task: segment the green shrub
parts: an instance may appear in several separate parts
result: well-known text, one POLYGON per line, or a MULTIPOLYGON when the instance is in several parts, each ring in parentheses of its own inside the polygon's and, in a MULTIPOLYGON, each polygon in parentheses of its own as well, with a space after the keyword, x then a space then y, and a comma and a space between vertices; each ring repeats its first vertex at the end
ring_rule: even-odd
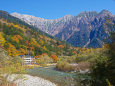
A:
POLYGON ((38 61, 36 61, 39 65, 43 66, 47 66, 48 63, 52 63, 54 61, 47 55, 41 55, 41 57, 36 60, 38 61))
POLYGON ((75 70, 74 69, 74 67, 67 62, 63 62, 61 61, 57 63, 56 68, 61 71, 66 71, 67 72, 75 70))

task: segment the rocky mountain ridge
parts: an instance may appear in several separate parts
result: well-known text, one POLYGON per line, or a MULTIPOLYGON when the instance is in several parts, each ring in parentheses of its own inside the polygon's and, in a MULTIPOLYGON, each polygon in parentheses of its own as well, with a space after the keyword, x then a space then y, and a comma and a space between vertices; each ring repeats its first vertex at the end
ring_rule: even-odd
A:
POLYGON ((112 13, 106 10, 102 10, 102 11, 98 13, 95 11, 88 12, 88 11, 81 12, 80 14, 76 16, 68 15, 64 16, 64 17, 52 20, 45 19, 37 17, 27 15, 23 15, 16 13, 14 13, 10 14, 18 18, 19 18, 24 21, 31 25, 35 26, 41 30, 51 35, 56 37, 61 40, 64 40, 74 46, 83 47, 101 47, 103 43, 103 42, 108 36, 103 26, 105 22, 105 17, 108 16, 113 17, 111 18, 115 19, 115 15, 112 15, 112 13))
MULTIPOLYGON (((23 15, 15 12, 15 13, 10 14, 24 21, 29 24, 37 27, 41 30, 49 34, 54 36, 54 35, 58 33, 58 30, 56 33, 55 29, 56 31, 55 27, 56 29, 60 23, 61 24, 62 23, 62 24, 66 23, 72 19, 74 17, 71 15, 65 15, 64 17, 56 19, 46 19, 42 18, 29 15, 23 15)), ((60 25, 59 29, 60 28, 63 28, 63 25, 60 25)))

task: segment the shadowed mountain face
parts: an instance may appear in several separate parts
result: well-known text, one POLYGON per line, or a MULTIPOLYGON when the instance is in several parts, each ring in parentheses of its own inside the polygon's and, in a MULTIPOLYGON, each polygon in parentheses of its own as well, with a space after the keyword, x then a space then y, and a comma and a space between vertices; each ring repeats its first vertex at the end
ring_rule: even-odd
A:
POLYGON ((33 25, 37 27, 41 30, 51 35, 56 37, 61 40, 64 40, 74 46, 83 47, 96 47, 94 48, 101 47, 103 43, 103 42, 108 36, 107 32, 104 28, 105 18, 107 16, 109 16, 115 19, 115 16, 110 13, 110 12, 106 10, 102 10, 100 13, 94 12, 96 11, 87 12, 83 12, 76 16, 67 15, 61 18, 52 20, 45 19, 28 15, 23 15, 16 13, 14 13, 10 14, 18 18, 19 18, 24 21, 31 25, 33 25))

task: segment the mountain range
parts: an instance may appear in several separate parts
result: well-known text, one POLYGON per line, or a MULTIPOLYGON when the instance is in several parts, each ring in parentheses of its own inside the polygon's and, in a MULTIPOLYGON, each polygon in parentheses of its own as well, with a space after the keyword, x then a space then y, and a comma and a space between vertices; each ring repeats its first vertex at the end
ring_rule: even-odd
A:
POLYGON ((105 21, 106 23, 105 17, 108 16, 109 16, 115 20, 115 15, 114 15, 110 12, 107 10, 103 10, 99 13, 95 11, 86 11, 82 12, 76 16, 69 15, 65 15, 64 17, 56 19, 45 19, 38 17, 36 17, 29 15, 20 14, 15 12, 16 13, 11 13, 11 15, 20 19, 24 21, 30 25, 32 25, 36 27, 46 33, 66 42, 69 43, 74 46, 79 47, 93 47, 95 48, 102 47, 104 41, 108 36, 108 32, 105 30, 104 25, 105 21))
POLYGON ((75 54, 76 54, 76 49, 68 44, 62 41, 60 41, 54 37, 51 36, 38 29, 37 28, 30 25, 20 19, 10 15, 8 12, 4 11, 1 11, 0 9, 0 48, 4 48, 8 53, 10 56, 14 56, 29 55, 36 57, 40 57, 40 55, 46 55, 50 56, 54 55, 54 59, 56 54, 56 56, 64 55, 67 56, 71 56, 75 54))

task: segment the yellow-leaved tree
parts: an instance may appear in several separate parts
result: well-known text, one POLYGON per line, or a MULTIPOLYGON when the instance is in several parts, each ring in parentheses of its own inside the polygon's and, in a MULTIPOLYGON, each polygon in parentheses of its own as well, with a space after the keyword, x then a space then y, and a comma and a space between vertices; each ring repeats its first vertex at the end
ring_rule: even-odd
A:
POLYGON ((27 54, 27 49, 20 48, 20 55, 24 55, 27 54))
POLYGON ((0 46, 4 46, 5 42, 6 42, 1 32, 0 33, 0 46))
POLYGON ((41 45, 44 45, 44 42, 41 38, 39 42, 41 45))
POLYGON ((15 57, 13 56, 18 56, 19 55, 19 51, 17 51, 15 46, 10 43, 7 43, 8 47, 7 50, 9 55, 15 57))
POLYGON ((32 38, 30 42, 31 45, 37 45, 37 40, 36 42, 35 38, 32 38))
POLYGON ((20 40, 24 40, 23 39, 20 35, 14 35, 12 38, 12 40, 16 42, 17 43, 19 43, 20 40))

